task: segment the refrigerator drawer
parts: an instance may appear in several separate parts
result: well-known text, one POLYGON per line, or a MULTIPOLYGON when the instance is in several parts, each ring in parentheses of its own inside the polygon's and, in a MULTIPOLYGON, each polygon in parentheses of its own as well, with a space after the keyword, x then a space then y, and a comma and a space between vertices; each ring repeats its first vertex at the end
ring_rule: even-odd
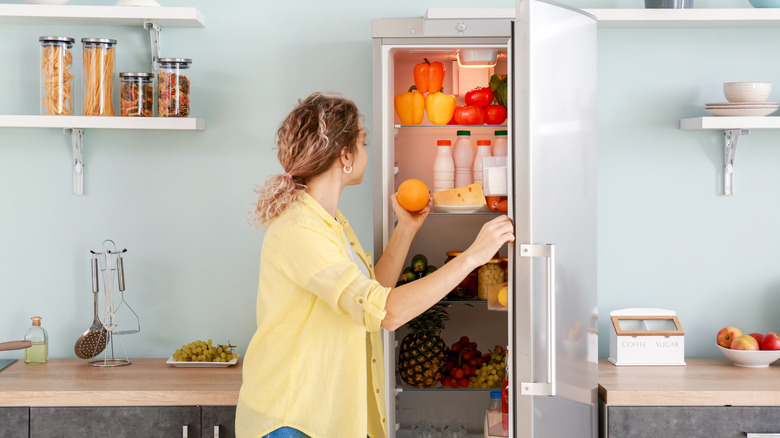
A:
POLYGON ((600 420, 606 423, 606 438, 617 438, 662 437, 669 438, 735 438, 780 436, 780 407, 736 406, 606 406, 606 415, 600 420))

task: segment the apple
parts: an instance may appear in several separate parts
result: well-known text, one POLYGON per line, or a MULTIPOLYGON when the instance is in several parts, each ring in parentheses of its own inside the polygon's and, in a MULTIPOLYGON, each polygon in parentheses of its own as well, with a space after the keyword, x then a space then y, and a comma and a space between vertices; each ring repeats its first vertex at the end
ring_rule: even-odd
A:
POLYGON ((716 339, 719 346, 726 348, 730 348, 732 343, 735 338, 742 335, 742 333, 739 329, 732 327, 723 327, 718 333, 716 339))
POLYGON ((759 350, 759 345, 755 338, 749 335, 740 335, 733 339, 730 349, 741 350, 759 350))
POLYGON ((760 350, 780 350, 780 337, 778 334, 770 332, 763 336, 763 340, 760 343, 760 350))
POLYGON ((750 333, 749 335, 753 337, 759 344, 760 345, 764 337, 764 335, 760 333, 750 333))

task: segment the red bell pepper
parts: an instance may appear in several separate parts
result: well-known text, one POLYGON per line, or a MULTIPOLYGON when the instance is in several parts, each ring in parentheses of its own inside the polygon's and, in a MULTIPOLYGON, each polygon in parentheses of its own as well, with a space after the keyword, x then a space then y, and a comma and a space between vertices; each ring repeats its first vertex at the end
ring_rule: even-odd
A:
POLYGON ((427 58, 424 58, 424 62, 415 65, 413 72, 414 80, 417 90, 423 93, 430 92, 432 93, 440 91, 442 88, 445 75, 445 66, 440 62, 435 62, 431 63, 427 58))

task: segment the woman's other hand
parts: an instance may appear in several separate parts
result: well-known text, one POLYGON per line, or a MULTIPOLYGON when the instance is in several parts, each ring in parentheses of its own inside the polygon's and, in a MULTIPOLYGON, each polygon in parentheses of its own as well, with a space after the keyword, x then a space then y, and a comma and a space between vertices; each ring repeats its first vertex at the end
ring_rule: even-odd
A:
POLYGON ((391 197, 392 207, 398 219, 398 223, 397 227, 406 229, 414 234, 416 234, 429 214, 431 207, 430 201, 423 209, 417 212, 411 212, 401 207, 397 200, 395 192, 391 197))
POLYGON ((468 257, 475 266, 480 266, 486 263, 495 256, 498 251, 504 244, 515 240, 513 223, 508 216, 503 215, 484 224, 475 240, 464 253, 463 255, 468 257))

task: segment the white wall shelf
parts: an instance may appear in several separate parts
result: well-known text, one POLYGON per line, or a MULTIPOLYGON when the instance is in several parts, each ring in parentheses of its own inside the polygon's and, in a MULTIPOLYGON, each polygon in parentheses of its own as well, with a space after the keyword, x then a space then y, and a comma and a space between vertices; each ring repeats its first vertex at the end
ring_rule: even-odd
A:
MULTIPOLYGON (((205 18, 197 9, 186 7, 145 7, 111 6, 55 5, 20 4, 0 4, 0 24, 39 24, 95 25, 138 26, 149 32, 151 51, 151 70, 156 75, 159 71, 160 45, 160 32, 162 27, 205 27, 205 18)), ((175 130, 200 131, 205 130, 205 120, 195 118, 113 117, 71 116, 0 115, 0 128, 58 128, 70 135, 73 154, 73 190, 75 195, 83 195, 83 138, 85 129, 175 130)))
POLYGON ((749 135, 751 129, 780 129, 780 117, 698 117, 694 118, 686 118, 680 120, 680 130, 722 130, 724 137, 724 164, 723 168, 724 176, 724 196, 731 196, 734 192, 735 156, 737 144, 741 135, 749 135))
POLYGON ((196 118, 141 117, 114 117, 92 116, 58 116, 36 115, 0 115, 0 127, 38 128, 83 129, 158 130, 193 131, 205 131, 205 120, 196 118))
POLYGON ((668 9, 625 9, 611 8, 609 9, 584 9, 584 11, 597 17, 599 27, 610 28, 650 27, 655 28, 690 27, 780 27, 780 8, 743 8, 721 9, 714 8, 668 9))
POLYGON ((192 27, 205 27, 205 18, 197 9, 185 7, 150 7, 104 6, 58 5, 16 4, 0 4, 0 23, 15 24, 58 24, 143 26, 147 22, 153 22, 161 26, 192 27))

